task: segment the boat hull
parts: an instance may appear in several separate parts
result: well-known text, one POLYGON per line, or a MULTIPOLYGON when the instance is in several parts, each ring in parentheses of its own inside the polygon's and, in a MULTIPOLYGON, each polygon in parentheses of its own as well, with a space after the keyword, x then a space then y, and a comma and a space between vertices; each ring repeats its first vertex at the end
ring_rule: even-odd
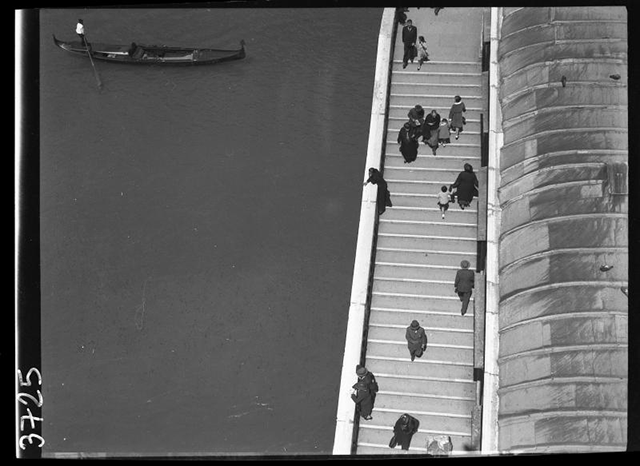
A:
POLYGON ((93 59, 115 63, 151 65, 185 66, 206 65, 241 59, 245 57, 244 41, 241 41, 241 48, 236 50, 228 50, 204 48, 194 48, 148 45, 139 44, 134 53, 128 53, 132 45, 120 45, 90 42, 89 49, 79 41, 62 41, 57 39, 54 34, 53 39, 56 46, 69 53, 86 57, 89 50, 93 59))

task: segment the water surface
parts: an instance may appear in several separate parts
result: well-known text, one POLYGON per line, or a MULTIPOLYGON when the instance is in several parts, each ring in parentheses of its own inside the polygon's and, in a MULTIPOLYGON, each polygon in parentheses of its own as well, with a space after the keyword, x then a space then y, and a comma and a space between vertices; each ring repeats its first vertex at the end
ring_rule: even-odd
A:
POLYGON ((184 452, 283 454, 331 453, 366 151, 377 40, 382 9, 167 9, 41 10, 41 234, 43 418, 44 453, 65 452, 155 453, 184 452), (50 35, 71 41, 77 18, 83 18, 89 41, 237 48, 241 38, 247 42, 246 60, 205 67, 173 68, 118 65, 94 61, 104 88, 99 91, 89 61, 56 49, 50 35))

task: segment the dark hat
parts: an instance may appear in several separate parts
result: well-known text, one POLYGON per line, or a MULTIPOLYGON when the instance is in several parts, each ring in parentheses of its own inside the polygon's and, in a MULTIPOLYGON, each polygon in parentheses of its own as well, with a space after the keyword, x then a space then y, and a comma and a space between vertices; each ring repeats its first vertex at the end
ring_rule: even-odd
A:
POLYGON ((469 267, 470 265, 470 263, 466 260, 462 260, 460 264, 462 268, 466 268, 465 269, 469 267))
POLYGON ((356 374, 359 376, 363 376, 367 374, 368 371, 367 370, 364 366, 358 366, 356 370, 356 374))
POLYGON ((411 323, 411 327, 414 328, 418 328, 419 326, 419 322, 417 320, 413 320, 411 323))

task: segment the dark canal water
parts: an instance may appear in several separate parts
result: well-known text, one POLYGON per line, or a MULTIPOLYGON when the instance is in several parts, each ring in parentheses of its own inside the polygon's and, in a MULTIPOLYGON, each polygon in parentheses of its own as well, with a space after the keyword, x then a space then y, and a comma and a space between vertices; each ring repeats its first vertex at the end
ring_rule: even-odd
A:
POLYGON ((41 238, 43 419, 44 455, 58 452, 331 454, 356 241, 381 9, 173 9, 41 10, 41 94, 41 238), (89 60, 57 50, 50 35, 72 41, 77 18, 83 18, 89 41, 237 48, 241 38, 247 42, 247 59, 216 66, 187 68, 140 67, 94 62, 105 88, 98 90, 89 60))

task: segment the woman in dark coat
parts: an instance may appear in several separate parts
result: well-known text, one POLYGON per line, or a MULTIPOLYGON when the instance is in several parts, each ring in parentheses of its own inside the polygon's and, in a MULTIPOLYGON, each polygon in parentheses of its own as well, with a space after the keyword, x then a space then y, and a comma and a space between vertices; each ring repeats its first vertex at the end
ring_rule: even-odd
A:
POLYGON ((438 138, 438 134, 441 120, 440 116, 434 108, 426 117, 423 126, 423 142, 431 147, 433 155, 436 155, 436 151, 439 145, 438 138))
POLYGON ((422 130, 424 121, 425 113, 424 109, 421 105, 417 104, 413 108, 409 110, 408 115, 410 127, 410 134, 412 138, 418 140, 422 134, 422 130))
POLYGON ((458 139, 460 133, 463 129, 463 127, 466 122, 466 120, 463 114, 466 110, 465 105, 460 96, 454 96, 454 103, 451 108, 449 114, 449 118, 450 126, 451 130, 455 132, 455 139, 458 139))
POLYGON ((390 193, 388 189, 387 184, 382 175, 378 170, 372 167, 373 168, 369 168, 369 178, 365 181, 364 186, 365 186, 370 182, 378 186, 377 197, 377 204, 378 214, 380 215, 384 213, 387 207, 393 207, 390 197, 390 193))
POLYGON ((373 409, 373 405, 374 399, 365 381, 360 380, 351 388, 353 388, 351 396, 352 400, 356 403, 357 407, 359 408, 360 414, 365 420, 371 420, 372 418, 371 414, 373 409))
POLYGON ((396 421, 393 429, 394 435, 391 440, 389 446, 393 449, 397 444, 401 445, 402 450, 408 450, 413 435, 418 431, 420 423, 415 417, 405 413, 396 421))
POLYGON ((417 140, 412 137, 411 123, 406 122, 400 130, 397 141, 400 145, 400 151, 404 158, 404 163, 410 163, 416 160, 417 157, 419 144, 417 140))
POLYGON ((427 343, 427 338, 425 330, 420 326, 418 320, 413 320, 411 324, 407 327, 405 336, 408 343, 408 347, 411 359, 412 362, 416 357, 420 358, 426 349, 427 343))
POLYGON ((478 180, 474 171, 471 165, 465 162, 464 167, 464 171, 460 172, 456 180, 449 188, 450 193, 454 188, 456 189, 455 194, 458 199, 459 206, 464 210, 464 208, 469 206, 474 196, 478 196, 478 180))

